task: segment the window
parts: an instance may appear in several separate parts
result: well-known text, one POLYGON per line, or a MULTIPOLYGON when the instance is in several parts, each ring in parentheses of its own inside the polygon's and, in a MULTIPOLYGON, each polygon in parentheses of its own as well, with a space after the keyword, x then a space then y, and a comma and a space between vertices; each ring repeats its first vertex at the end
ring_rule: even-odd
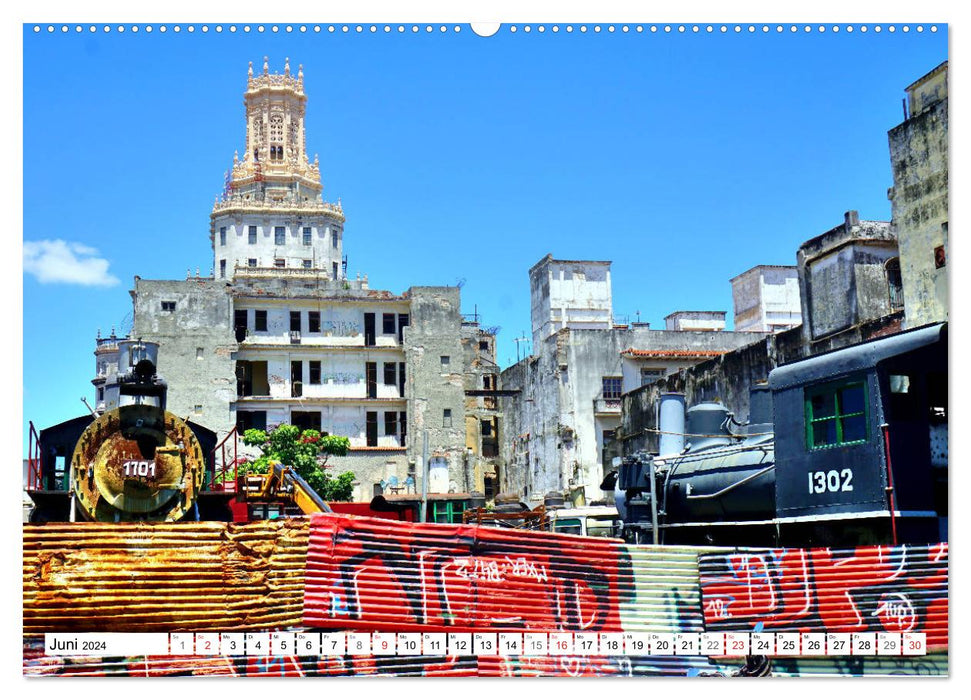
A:
POLYGON ((315 333, 320 333, 320 311, 309 311, 308 314, 308 332, 315 333))
POLYGON ((197 416, 198 415, 202 414, 203 410, 203 406, 199 404, 195 404, 197 405, 194 405, 194 412, 197 416))
POLYGON ((466 507, 466 501, 450 501, 432 501, 428 503, 429 515, 428 522, 452 524, 462 524, 462 515, 466 507))
POLYGON ((226 260, 222 259, 224 260, 220 260, 219 265, 220 277, 223 278, 226 276, 226 260))
POLYGON ((383 372, 384 384, 393 386, 397 384, 396 371, 397 367, 396 363, 392 362, 389 363, 385 362, 383 372))
POLYGON ((196 356, 197 360, 203 360, 204 358, 204 348, 200 347, 197 347, 196 352, 196 356))
POLYGON ((255 310, 254 327, 254 331, 267 331, 267 310, 255 310))
POLYGON ((806 423, 808 448, 813 449, 863 443, 867 438, 866 392, 863 381, 851 382, 806 389, 806 423))
POLYGON ((619 400, 622 393, 622 377, 602 377, 603 397, 606 400, 619 400))
POLYGON ((292 331, 301 332, 301 311, 290 311, 290 330, 292 331))
POLYGON ((397 419, 397 411, 389 411, 384 413, 384 432, 385 436, 398 436, 397 419))
POLYGON ((378 446, 377 412, 369 411, 366 414, 366 445, 369 446, 374 447, 378 446))
POLYGON ((321 362, 312 360, 309 363, 309 384, 321 384, 321 362))
POLYGON ((338 279, 339 275, 339 271, 338 264, 337 262, 333 262, 332 265, 332 269, 333 279, 338 279))
POLYGON ((305 269, 310 269, 312 266, 312 260, 308 259, 303 259, 302 262, 302 267, 305 269))
POLYGON ((99 388, 98 391, 98 401, 100 402, 104 401, 104 388, 99 388))
POLYGON ((303 361, 291 361, 291 393, 292 397, 298 397, 302 396, 303 375, 303 361))
POLYGON ((302 241, 304 246, 312 246, 312 229, 309 227, 304 227, 302 230, 302 241))
POLYGON ((450 356, 440 356, 440 360, 442 367, 446 367, 450 365, 450 356))
POLYGON ((248 258, 248 267, 253 268, 257 267, 257 259, 250 258, 249 260, 248 258))
POLYGON ((408 314, 399 314, 398 319, 398 339, 399 343, 403 343, 403 338, 404 328, 408 326, 410 322, 408 314))
POLYGON ((395 325, 396 318, 395 314, 391 313, 385 313, 383 316, 383 334, 391 334, 393 335, 396 331, 396 323, 395 325))
POLYGON ((226 227, 221 227, 219 234, 220 245, 225 247, 226 243, 226 231, 227 231, 226 227))
POLYGON ((652 384, 666 375, 663 369, 651 368, 641 368, 640 371, 641 386, 652 384))
POLYGON ((280 258, 276 258, 274 261, 274 266, 278 268, 284 268, 285 266, 285 259, 280 258))
POLYGON ((403 447, 405 444, 405 440, 407 432, 407 413, 403 411, 399 413, 400 437, 400 443, 403 447))
POLYGON ((339 237, 339 231, 335 229, 331 233, 332 241, 332 247, 338 247, 339 237))
POLYGON ((257 244, 257 226, 248 226, 248 244, 257 244))
POLYGON ((480 351, 486 351, 486 353, 489 349, 489 345, 488 341, 482 340, 483 341, 479 341, 478 346, 480 351))
POLYGON ((903 308, 904 301, 900 262, 899 258, 895 257, 888 260, 885 265, 885 269, 887 281, 890 307, 894 310, 903 308))
POLYGON ((176 308, 176 301, 161 301, 161 310, 164 312, 174 312, 176 308))
POLYGON ((285 227, 278 226, 274 228, 274 241, 276 246, 281 246, 286 244, 286 234, 285 227))
POLYGON ((447 408, 443 410, 443 427, 448 428, 452 428, 452 413, 451 409, 447 408))

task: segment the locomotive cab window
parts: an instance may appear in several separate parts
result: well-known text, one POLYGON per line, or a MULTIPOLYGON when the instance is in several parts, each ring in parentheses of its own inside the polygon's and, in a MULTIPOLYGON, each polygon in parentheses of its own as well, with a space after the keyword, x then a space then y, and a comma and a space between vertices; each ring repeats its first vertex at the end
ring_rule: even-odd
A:
POLYGON ((807 446, 811 449, 816 449, 863 443, 867 440, 866 391, 865 384, 861 381, 854 381, 826 385, 807 389, 805 398, 806 412, 807 446))

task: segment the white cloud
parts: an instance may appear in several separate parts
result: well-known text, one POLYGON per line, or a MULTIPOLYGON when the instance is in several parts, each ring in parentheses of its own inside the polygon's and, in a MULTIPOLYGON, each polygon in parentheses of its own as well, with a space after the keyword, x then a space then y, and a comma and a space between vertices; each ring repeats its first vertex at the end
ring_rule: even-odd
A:
POLYGON ((97 250, 86 245, 57 240, 24 241, 24 272, 34 275, 40 283, 57 283, 78 284, 88 286, 112 286, 119 283, 119 279, 108 273, 109 264, 108 260, 98 256, 97 250))

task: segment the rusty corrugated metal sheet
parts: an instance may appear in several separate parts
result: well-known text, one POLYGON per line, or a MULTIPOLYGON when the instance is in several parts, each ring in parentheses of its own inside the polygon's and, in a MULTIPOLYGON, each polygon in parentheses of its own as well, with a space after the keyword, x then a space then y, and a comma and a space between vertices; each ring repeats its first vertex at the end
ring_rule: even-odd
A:
POLYGON ((296 625, 301 620, 308 525, 304 518, 237 525, 211 522, 164 524, 53 523, 23 527, 24 632, 85 631, 267 630, 296 625))
POLYGON ((928 650, 946 650, 948 637, 948 544, 930 546, 869 546, 846 550, 812 549, 745 550, 731 553, 712 553, 699 555, 700 580, 706 625, 709 630, 750 630, 761 621, 766 631, 835 632, 926 632, 928 650))

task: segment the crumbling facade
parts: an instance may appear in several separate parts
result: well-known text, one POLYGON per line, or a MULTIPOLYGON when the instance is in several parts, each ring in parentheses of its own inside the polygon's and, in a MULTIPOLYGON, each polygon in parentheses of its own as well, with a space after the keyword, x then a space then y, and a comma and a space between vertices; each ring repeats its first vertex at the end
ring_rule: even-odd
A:
POLYGON ((888 133, 893 183, 887 195, 891 201, 893 225, 900 243, 899 259, 894 271, 900 278, 903 298, 906 302, 906 328, 948 320, 947 250, 948 246, 948 63, 945 62, 906 88, 907 95, 905 121, 888 133))
POLYGON ((667 374, 752 342, 762 335, 712 329, 724 328, 724 312, 680 312, 683 316, 671 321, 699 324, 706 330, 651 330, 647 324, 614 325, 609 294, 610 262, 563 261, 547 256, 530 270, 534 341, 532 355, 501 372, 501 406, 506 428, 500 435, 504 473, 503 490, 515 492, 528 501, 539 502, 549 492, 561 493, 577 504, 603 497, 599 486, 614 457, 621 453, 617 433, 621 419, 621 395, 667 374))
MULTIPOLYGON (((226 188, 210 213, 213 274, 177 280, 135 279, 133 337, 160 343, 159 372, 169 384, 169 410, 215 430, 220 438, 251 428, 269 429, 284 422, 350 438, 350 453, 329 461, 336 472, 350 470, 357 476, 353 499, 363 501, 383 492, 420 491, 425 439, 430 466, 429 491, 452 492, 483 487, 484 468, 467 450, 466 374, 482 374, 466 346, 458 287, 412 287, 402 294, 370 288, 366 275, 348 278, 343 253, 344 214, 340 205, 323 202, 319 162, 307 159, 303 73, 271 74, 265 62, 262 74, 254 76, 251 65, 244 100, 246 111, 246 146, 242 159, 237 152, 226 188)), ((109 380, 113 344, 99 339, 97 388, 109 380)), ((494 356, 494 336, 489 341, 489 356, 494 356)))

